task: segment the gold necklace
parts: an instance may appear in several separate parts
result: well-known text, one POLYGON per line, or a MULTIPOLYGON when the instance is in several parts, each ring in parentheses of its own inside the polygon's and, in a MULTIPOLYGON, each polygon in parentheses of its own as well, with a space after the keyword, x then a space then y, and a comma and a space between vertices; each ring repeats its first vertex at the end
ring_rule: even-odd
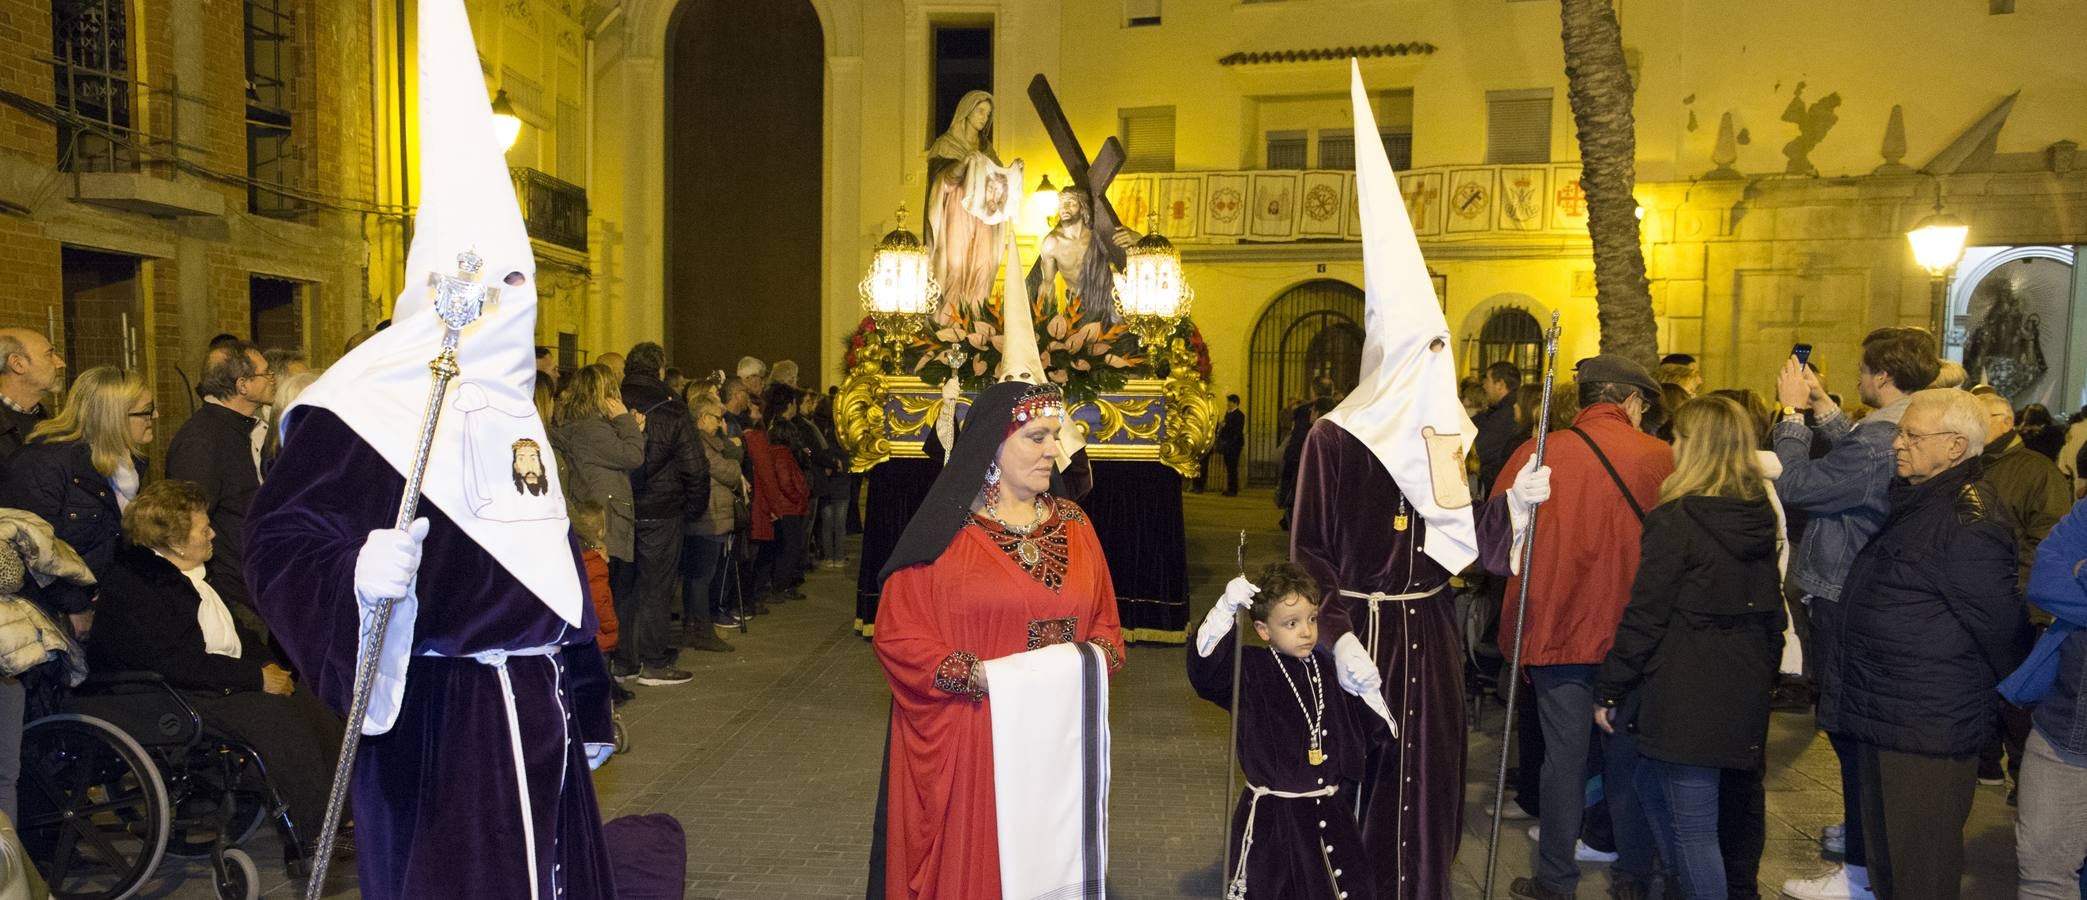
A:
POLYGON ((1045 522, 1047 511, 1042 495, 1038 494, 1034 501, 1034 518, 1029 524, 1018 526, 1008 522, 1000 515, 996 503, 987 505, 985 512, 1009 534, 1017 539, 1016 550, 1025 566, 1034 568, 1042 558, 1042 552, 1031 536, 1045 522))

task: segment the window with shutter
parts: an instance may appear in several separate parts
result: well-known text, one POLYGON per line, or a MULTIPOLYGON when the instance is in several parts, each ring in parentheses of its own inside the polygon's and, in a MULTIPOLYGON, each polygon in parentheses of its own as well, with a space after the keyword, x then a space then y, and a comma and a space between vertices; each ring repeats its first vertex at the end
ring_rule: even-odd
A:
POLYGON ((1320 129, 1318 136, 1318 169, 1352 170, 1355 165, 1355 146, 1353 132, 1348 129, 1320 129))
POLYGON ((1162 24, 1161 7, 1161 0, 1124 0, 1124 27, 1156 26, 1162 24))
POLYGON ((1266 134, 1266 168, 1272 170, 1287 170, 1308 168, 1308 148, 1307 133, 1303 131, 1273 131, 1266 134))
POLYGON ((1162 172, 1173 171, 1175 166, 1175 107, 1167 106, 1119 110, 1120 136, 1125 148, 1126 159, 1122 172, 1162 172))
POLYGON ((1412 136, 1411 132, 1386 131, 1379 133, 1394 171, 1402 172, 1412 167, 1412 136))
POLYGON ((1545 88, 1532 90, 1492 91, 1487 92, 1487 152, 1485 162, 1489 164, 1513 164, 1550 162, 1551 139, 1552 89, 1545 88))
POLYGON ((584 184, 586 179, 585 158, 585 129, 578 105, 562 99, 558 103, 556 125, 557 161, 557 175, 564 180, 577 184, 584 184))

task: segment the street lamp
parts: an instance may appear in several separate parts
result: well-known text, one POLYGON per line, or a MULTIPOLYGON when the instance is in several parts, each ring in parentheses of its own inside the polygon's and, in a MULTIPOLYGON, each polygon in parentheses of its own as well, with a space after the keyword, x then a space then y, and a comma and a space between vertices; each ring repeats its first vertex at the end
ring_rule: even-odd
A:
POLYGON ((1162 352, 1170 335, 1189 311, 1194 295, 1183 276, 1179 252, 1160 232, 1159 215, 1153 212, 1148 219, 1148 233, 1128 250, 1125 271, 1114 275, 1113 292, 1119 315, 1150 353, 1162 352))
POLYGON ((1968 234, 1968 227, 1960 219, 1943 213, 1939 189, 1933 213, 1920 220, 1907 234, 1915 259, 1931 276, 1930 317, 1939 346, 1947 346, 1950 338, 1947 311, 1947 286, 1949 274, 1961 258, 1968 234))
POLYGON ((512 104, 503 88, 497 91, 491 105, 494 125, 494 137, 503 154, 513 146, 517 139, 522 125, 521 119, 516 115, 512 104))
POLYGON ((940 297, 941 288, 930 274, 928 253, 919 238, 904 228, 906 209, 902 203, 896 211, 896 227, 882 238, 876 248, 868 271, 858 287, 865 311, 883 332, 903 332, 918 329, 927 321, 940 297))

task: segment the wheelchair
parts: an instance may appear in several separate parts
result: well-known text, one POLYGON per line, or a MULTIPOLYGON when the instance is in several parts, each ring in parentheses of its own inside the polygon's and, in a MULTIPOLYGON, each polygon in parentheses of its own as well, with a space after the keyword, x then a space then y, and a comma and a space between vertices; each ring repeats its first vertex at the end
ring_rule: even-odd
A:
POLYGON ((291 877, 307 875, 306 852, 293 834, 286 805, 270 783, 265 763, 252 748, 213 731, 183 694, 151 673, 96 673, 66 695, 58 712, 32 720, 23 730, 18 834, 57 899, 114 900, 135 896, 166 857, 210 860, 216 896, 227 900, 259 898, 259 872, 245 846, 267 823, 275 827, 291 877))

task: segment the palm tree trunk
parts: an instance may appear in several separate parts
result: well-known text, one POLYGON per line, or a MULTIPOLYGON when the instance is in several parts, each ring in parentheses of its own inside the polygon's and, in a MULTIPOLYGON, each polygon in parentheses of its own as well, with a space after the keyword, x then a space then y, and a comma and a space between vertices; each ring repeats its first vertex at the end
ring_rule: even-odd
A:
POLYGON ((1657 360, 1657 328, 1651 305, 1633 191, 1635 146, 1632 85, 1621 41, 1620 27, 1610 0, 1561 0, 1562 36, 1569 94, 1583 163, 1582 186, 1586 196, 1595 267, 1601 352, 1627 356, 1650 366, 1657 360))

